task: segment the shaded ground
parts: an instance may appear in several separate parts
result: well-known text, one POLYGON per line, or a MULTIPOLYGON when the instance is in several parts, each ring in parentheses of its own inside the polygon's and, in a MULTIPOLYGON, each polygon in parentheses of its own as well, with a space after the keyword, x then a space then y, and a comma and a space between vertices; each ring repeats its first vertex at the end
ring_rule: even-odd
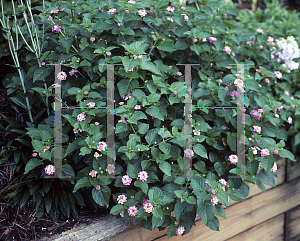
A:
MULTIPOLYGON (((105 215, 105 211, 101 208, 97 211, 90 208, 81 207, 79 211, 79 218, 72 219, 66 219, 61 217, 59 223, 54 223, 46 213, 43 218, 38 221, 28 202, 21 211, 19 207, 14 207, 7 201, 0 200, 0 240, 10 241, 11 240, 23 240, 21 241, 37 240, 46 237, 51 237, 51 235, 58 234, 71 229, 77 225, 82 224, 87 224, 94 221, 99 221, 99 218, 105 215)), ((17 118, 16 112, 10 107, 11 100, 7 97, 5 89, 0 82, 0 113, 12 118, 17 118)), ((0 173, 0 197, 6 194, 4 189, 18 182, 17 179, 12 179, 9 174, 9 167, 1 164, 0 173)), ((295 1, 285 1, 283 6, 287 6, 287 10, 293 10, 300 11, 300 5, 295 1)), ((251 3, 244 3, 237 7, 239 9, 251 9, 251 3)), ((258 1, 257 8, 265 9, 266 5, 258 1)), ((0 125, 6 127, 7 125, 6 121, 0 118, 0 125)), ((20 110, 21 114, 24 114, 24 117, 27 116, 27 112, 20 110)), ((4 139, 1 133, 0 134, 0 139, 4 139)), ((1 74, 3 74, 1 70, 1 74)))

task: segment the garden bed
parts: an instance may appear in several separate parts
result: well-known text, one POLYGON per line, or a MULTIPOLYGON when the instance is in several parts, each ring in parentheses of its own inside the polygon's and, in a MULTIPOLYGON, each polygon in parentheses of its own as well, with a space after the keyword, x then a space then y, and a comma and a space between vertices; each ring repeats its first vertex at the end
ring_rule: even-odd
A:
MULTIPOLYGON (((198 220, 188 235, 173 237, 169 240, 206 241, 211 239, 223 241, 233 241, 244 240, 248 241, 255 240, 296 240, 300 233, 300 173, 297 171, 300 166, 300 160, 295 163, 277 156, 278 163, 277 177, 275 180, 276 187, 266 186, 267 191, 263 192, 255 185, 249 183, 250 191, 246 201, 235 202, 231 200, 225 211, 227 219, 220 219, 220 231, 214 231, 205 226, 201 220, 198 220), (284 222, 286 218, 289 222, 284 222)), ((110 240, 115 241, 119 240, 132 241, 149 241, 154 240, 167 241, 166 230, 160 231, 157 228, 152 231, 140 227, 134 220, 124 221, 111 215, 106 215, 98 221, 87 224, 81 225, 65 232, 42 239, 40 241, 65 241, 94 240, 103 241, 110 240)))

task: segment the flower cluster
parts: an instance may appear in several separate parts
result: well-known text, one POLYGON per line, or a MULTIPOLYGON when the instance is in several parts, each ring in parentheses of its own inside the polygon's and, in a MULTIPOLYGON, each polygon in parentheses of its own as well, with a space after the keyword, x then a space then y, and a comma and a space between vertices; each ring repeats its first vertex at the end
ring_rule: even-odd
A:
POLYGON ((230 155, 228 159, 231 163, 232 164, 236 164, 238 162, 238 158, 237 155, 231 154, 233 155, 230 155))
POLYGON ((118 203, 121 204, 125 203, 127 201, 127 197, 124 195, 119 195, 117 199, 118 203))
POLYGON ((122 177, 122 181, 123 185, 130 185, 132 180, 132 178, 131 178, 127 175, 126 175, 122 177))
POLYGON ((284 62, 283 67, 287 67, 291 70, 293 70, 298 69, 299 65, 299 64, 292 60, 300 57, 300 50, 298 47, 298 45, 293 36, 290 36, 285 39, 282 38, 278 40, 278 38, 276 41, 278 46, 280 50, 283 50, 280 52, 275 50, 271 53, 274 54, 276 54, 278 57, 277 62, 284 62))
POLYGON ((146 201, 148 202, 144 202, 143 207, 145 212, 150 213, 154 210, 154 207, 150 202, 146 201))
POLYGON ((257 120, 261 120, 260 119, 262 116, 261 112, 260 112, 257 110, 251 110, 250 113, 251 117, 253 117, 257 120))
POLYGON ((214 205, 218 204, 219 200, 217 197, 217 196, 212 195, 212 197, 211 201, 213 206, 216 206, 214 205))
POLYGON ((193 150, 189 149, 187 149, 184 151, 184 155, 189 158, 191 159, 194 155, 194 154, 193 150))
POLYGON ((62 71, 58 73, 57 76, 57 77, 60 81, 65 80, 66 80, 67 74, 64 72, 62 71))
POLYGON ((148 175, 149 174, 145 171, 142 171, 138 173, 139 180, 143 182, 146 181, 147 181, 148 175))
POLYGON ((127 211, 128 211, 128 215, 130 216, 134 216, 133 217, 137 215, 138 210, 136 206, 130 206, 127 211))
POLYGON ((54 165, 49 164, 49 165, 46 166, 44 170, 46 171, 44 172, 48 175, 51 175, 55 173, 56 170, 54 165))

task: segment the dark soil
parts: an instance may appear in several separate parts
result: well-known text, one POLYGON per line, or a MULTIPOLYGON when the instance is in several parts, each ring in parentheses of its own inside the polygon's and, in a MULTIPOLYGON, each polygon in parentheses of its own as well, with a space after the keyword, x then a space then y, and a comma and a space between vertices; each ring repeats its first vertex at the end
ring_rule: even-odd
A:
POLYGON ((35 212, 30 209, 29 204, 25 205, 21 211, 19 207, 14 207, 8 203, 0 203, 0 240, 7 241, 16 240, 29 241, 34 240, 38 240, 45 237, 51 237, 51 235, 60 234, 80 224, 86 224, 99 221, 99 218, 104 216, 103 210, 93 210, 89 208, 80 207, 79 214, 79 218, 71 219, 73 218, 67 219, 61 217, 59 223, 54 223, 50 217, 45 214, 43 218, 38 221, 36 217, 35 212))

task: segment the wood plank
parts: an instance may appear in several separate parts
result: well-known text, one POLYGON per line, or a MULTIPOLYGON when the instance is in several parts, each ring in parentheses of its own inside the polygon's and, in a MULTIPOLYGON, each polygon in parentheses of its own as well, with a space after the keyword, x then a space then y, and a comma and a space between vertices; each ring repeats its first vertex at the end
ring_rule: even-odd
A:
POLYGON ((291 210, 286 213, 286 236, 285 240, 300 240, 300 206, 297 207, 291 210))
POLYGON ((288 159, 287 162, 287 181, 289 181, 296 178, 300 176, 300 160, 299 160, 295 162, 288 159))
MULTIPOLYGON (((149 241, 167 234, 167 229, 160 231, 156 228, 152 231, 143 228, 137 225, 137 226, 131 228, 117 235, 113 238, 110 240, 115 241, 116 241, 120 239, 128 241, 138 241, 136 240, 145 241, 149 241)), ((285 182, 285 166, 286 162, 285 159, 281 158, 277 155, 273 157, 278 160, 277 162, 278 168, 277 172, 278 178, 275 179, 275 183, 277 187, 279 185, 285 182)), ((249 198, 262 192, 257 186, 256 184, 248 183, 250 190, 249 196, 246 198, 249 198)), ((231 200, 228 206, 228 207, 238 203, 240 203, 241 202, 236 202, 231 200)), ((274 188, 270 186, 266 186, 267 190, 274 188)), ((199 220, 197 223, 202 221, 199 220)), ((193 229, 195 228, 194 226, 193 229)))
MULTIPOLYGON (((281 184, 285 182, 285 177, 286 159, 281 157, 277 155, 272 156, 277 160, 279 160, 276 162, 278 167, 276 174, 277 173, 278 178, 275 178, 275 187, 281 184)), ((261 189, 260 190, 256 184, 246 182, 250 189, 249 196, 248 194, 247 199, 258 194, 263 192, 261 189)), ((234 205, 235 204, 242 201, 233 201, 231 200, 228 206, 234 205)), ((275 188, 274 187, 265 185, 267 191, 273 188, 275 188)))
POLYGON ((260 224, 231 238, 226 240, 227 241, 253 241, 270 240, 283 241, 284 239, 284 214, 282 214, 278 216, 260 224))
MULTIPOLYGON (((201 222, 197 222, 196 226, 186 235, 173 237, 170 241, 187 241, 206 240, 223 241, 230 238, 274 217, 275 217, 299 205, 300 205, 300 177, 289 182, 283 184, 278 187, 272 189, 267 192, 261 193, 246 200, 229 207, 225 210, 226 214, 226 221, 222 218, 219 219, 220 223, 220 231, 214 231, 210 229, 201 222)), ((168 241, 167 236, 157 239, 157 241, 168 241)))

